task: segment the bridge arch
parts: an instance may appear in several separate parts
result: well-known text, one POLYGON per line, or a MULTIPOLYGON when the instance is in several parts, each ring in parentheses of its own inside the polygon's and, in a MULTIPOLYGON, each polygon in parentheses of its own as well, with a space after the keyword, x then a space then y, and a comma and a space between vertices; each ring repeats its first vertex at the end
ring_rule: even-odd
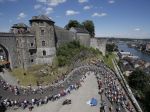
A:
POLYGON ((2 56, 3 60, 3 62, 1 58, 0 62, 0 66, 4 66, 8 68, 10 68, 10 62, 9 57, 9 53, 6 47, 0 43, 0 56, 2 56))
POLYGON ((14 34, 12 33, 10 33, 0 32, 0 47, 2 48, 6 55, 6 61, 10 62, 9 63, 10 70, 11 69, 12 69, 18 66, 18 62, 16 53, 17 53, 16 38, 14 34))

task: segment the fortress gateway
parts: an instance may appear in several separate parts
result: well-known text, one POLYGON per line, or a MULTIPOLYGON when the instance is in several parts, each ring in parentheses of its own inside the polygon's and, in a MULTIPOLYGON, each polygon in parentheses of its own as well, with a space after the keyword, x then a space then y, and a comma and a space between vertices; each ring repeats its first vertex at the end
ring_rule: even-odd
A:
POLYGON ((23 23, 15 24, 11 27, 11 29, 10 33, 0 33, 0 52, 1 60, 4 60, 10 64, 10 68, 14 68, 19 67, 26 68, 32 65, 37 64, 51 64, 53 59, 55 56, 56 52, 56 48, 60 46, 61 44, 72 41, 76 39, 80 41, 80 43, 86 46, 90 46, 90 45, 101 50, 104 54, 106 42, 103 39, 103 42, 99 42, 102 40, 98 39, 90 39, 90 35, 89 34, 85 29, 75 28, 71 28, 70 31, 64 29, 54 25, 55 22, 50 19, 46 16, 45 15, 41 15, 39 16, 33 16, 31 20, 29 20, 31 27, 29 27, 23 23), (104 43, 102 44, 99 43, 104 43))

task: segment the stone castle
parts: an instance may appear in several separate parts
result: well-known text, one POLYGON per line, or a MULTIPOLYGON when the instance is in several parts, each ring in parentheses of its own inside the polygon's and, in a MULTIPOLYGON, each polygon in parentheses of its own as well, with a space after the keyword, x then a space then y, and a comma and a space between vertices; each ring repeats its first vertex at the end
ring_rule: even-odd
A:
POLYGON ((11 27, 11 31, 6 33, 0 33, 0 56, 5 59, 8 63, 10 67, 10 68, 14 68, 18 67, 27 68, 31 66, 31 65, 40 64, 51 64, 53 59, 55 56, 57 47, 58 47, 62 44, 75 40, 79 40, 81 44, 85 45, 86 46, 91 46, 100 50, 104 55, 105 53, 106 42, 105 39, 97 39, 95 38, 91 39, 89 34, 87 30, 78 28, 71 28, 70 30, 66 30, 63 28, 56 26, 54 21, 53 21, 46 16, 44 15, 40 15, 38 16, 33 16, 31 20, 29 20, 31 26, 29 27, 26 25, 22 23, 15 24, 11 27))

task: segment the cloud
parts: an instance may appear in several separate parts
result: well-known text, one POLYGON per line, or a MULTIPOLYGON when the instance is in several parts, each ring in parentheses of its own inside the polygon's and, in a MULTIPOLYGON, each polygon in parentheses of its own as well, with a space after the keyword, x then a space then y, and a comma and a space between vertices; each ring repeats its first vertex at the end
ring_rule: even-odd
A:
POLYGON ((43 2, 44 3, 48 1, 49 0, 37 0, 37 2, 43 2))
POLYGON ((34 9, 38 9, 42 7, 40 4, 36 4, 35 6, 34 4, 34 9))
POLYGON ((68 0, 37 0, 37 2, 39 2, 52 6, 56 6, 67 1, 68 0))
POLYGON ((92 17, 102 17, 107 16, 107 13, 101 12, 103 13, 99 13, 95 12, 96 13, 93 13, 92 17))
POLYGON ((53 12, 53 8, 49 7, 45 9, 45 14, 47 15, 53 12))
POLYGON ((79 3, 83 3, 88 2, 88 0, 78 0, 79 3))
POLYGON ((107 2, 111 4, 115 3, 115 1, 114 0, 110 0, 107 2))
POLYGON ((139 28, 135 28, 134 31, 141 31, 141 29, 139 28))
POLYGON ((67 10, 66 13, 67 17, 68 16, 79 14, 79 12, 77 11, 71 10, 67 10))
POLYGON ((13 2, 18 1, 16 0, 0 0, 0 2, 4 2, 8 1, 13 2))
POLYGON ((92 6, 84 6, 83 8, 84 10, 88 10, 92 8, 92 6))
POLYGON ((23 12, 22 12, 18 15, 17 19, 19 20, 25 18, 27 15, 23 12))
POLYGON ((13 2, 18 1, 16 0, 7 0, 13 2))

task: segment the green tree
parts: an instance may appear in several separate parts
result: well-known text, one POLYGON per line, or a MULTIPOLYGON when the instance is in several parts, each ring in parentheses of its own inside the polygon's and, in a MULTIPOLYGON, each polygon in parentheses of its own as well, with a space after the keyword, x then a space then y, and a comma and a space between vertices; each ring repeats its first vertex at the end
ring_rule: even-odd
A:
POLYGON ((83 25, 79 24, 81 23, 76 20, 70 20, 69 22, 65 27, 65 29, 69 30, 71 27, 81 27, 83 25))
POLYGON ((95 35, 95 27, 93 21, 89 20, 85 20, 87 21, 82 22, 82 24, 84 27, 89 33, 91 37, 94 37, 95 35))
POLYGON ((80 45, 80 42, 79 41, 75 41, 74 39, 74 41, 67 43, 66 43, 63 45, 59 46, 59 48, 58 48, 56 53, 58 62, 58 66, 63 66, 72 64, 78 60, 78 59, 83 60, 90 57, 94 57, 103 54, 100 51, 93 48, 87 47, 80 45))
POLYGON ((145 93, 144 105, 145 105, 147 112, 150 112, 150 86, 147 91, 145 93))
POLYGON ((113 43, 114 44, 107 44, 106 47, 106 51, 111 52, 115 51, 116 47, 117 46, 113 43))
POLYGON ((137 90, 143 91, 145 87, 149 84, 149 78, 147 74, 143 71, 139 69, 136 69, 136 70, 132 72, 132 73, 128 78, 129 85, 133 88, 137 90))

